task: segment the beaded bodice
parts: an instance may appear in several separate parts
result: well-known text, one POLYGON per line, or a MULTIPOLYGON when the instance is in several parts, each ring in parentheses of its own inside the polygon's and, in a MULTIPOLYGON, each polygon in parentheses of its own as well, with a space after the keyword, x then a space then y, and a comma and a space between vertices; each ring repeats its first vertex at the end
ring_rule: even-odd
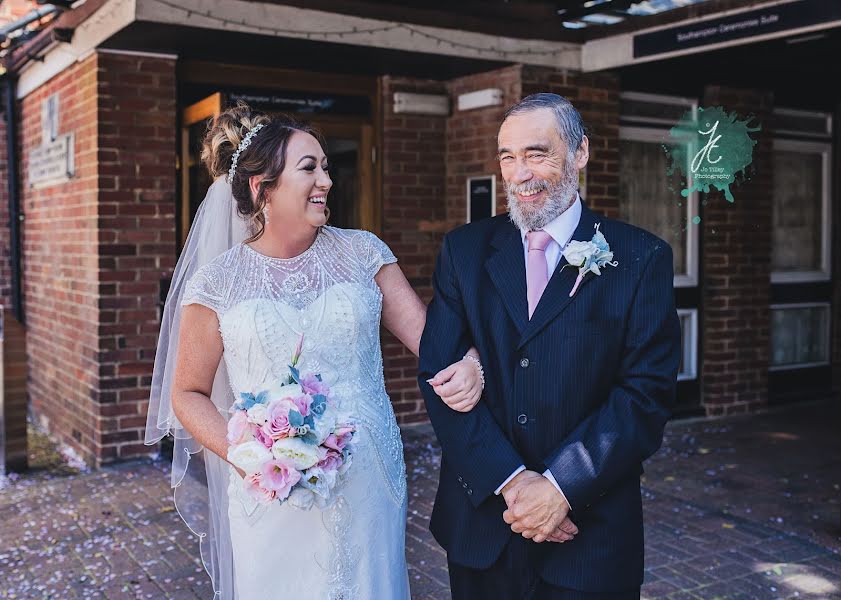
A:
POLYGON ((405 496, 405 472, 399 430, 385 389, 379 331, 383 295, 373 278, 382 266, 397 261, 388 247, 374 235, 365 231, 322 227, 311 247, 299 256, 289 259, 272 258, 259 253, 246 244, 238 244, 199 270, 188 283, 182 304, 198 303, 212 308, 217 314, 224 347, 224 358, 234 399, 242 392, 258 393, 289 373, 288 366, 300 336, 304 335, 303 352, 298 365, 302 373, 319 373, 357 424, 365 429, 377 452, 377 458, 396 502, 402 503, 405 496))

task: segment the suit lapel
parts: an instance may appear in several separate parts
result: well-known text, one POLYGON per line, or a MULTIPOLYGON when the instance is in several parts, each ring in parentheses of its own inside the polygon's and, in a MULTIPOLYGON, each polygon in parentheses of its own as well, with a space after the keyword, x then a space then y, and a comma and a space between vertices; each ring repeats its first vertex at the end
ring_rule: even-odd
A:
POLYGON ((510 221, 502 221, 491 241, 491 245, 496 249, 486 261, 485 267, 508 313, 521 335, 528 323, 528 311, 526 287, 526 278, 523 243, 519 230, 510 221))
MULTIPOLYGON (((569 263, 563 255, 557 267, 549 281, 531 319, 527 323, 522 333, 518 348, 522 347, 550 322, 565 310, 574 300, 580 296, 582 288, 597 277, 591 273, 585 276, 574 296, 570 299, 569 294, 578 275, 578 269, 573 266, 563 269, 569 263)), ((579 241, 589 241, 595 232, 595 225, 598 221, 598 216, 582 203, 582 211, 579 223, 571 239, 579 241)))

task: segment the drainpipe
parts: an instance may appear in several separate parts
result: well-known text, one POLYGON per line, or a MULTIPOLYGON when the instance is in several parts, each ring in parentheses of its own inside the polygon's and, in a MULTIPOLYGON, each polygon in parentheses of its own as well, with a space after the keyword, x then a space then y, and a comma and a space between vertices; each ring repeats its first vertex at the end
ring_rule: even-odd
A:
POLYGON ((7 72, 3 78, 5 85, 7 150, 9 219, 10 241, 11 283, 12 308, 15 317, 21 325, 25 323, 22 290, 20 225, 24 218, 20 208, 17 130, 16 91, 16 78, 13 73, 7 72))

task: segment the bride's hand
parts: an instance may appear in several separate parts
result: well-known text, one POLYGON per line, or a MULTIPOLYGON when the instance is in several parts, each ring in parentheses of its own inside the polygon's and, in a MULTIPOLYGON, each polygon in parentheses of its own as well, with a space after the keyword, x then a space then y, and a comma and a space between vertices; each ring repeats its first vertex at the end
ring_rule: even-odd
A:
MULTIPOLYGON (((450 408, 459 412, 468 412, 473 409, 481 397, 483 386, 482 376, 479 365, 471 359, 464 358, 436 374, 432 379, 428 380, 433 389, 450 408)), ((476 356, 476 351, 471 349, 470 355, 476 356)))

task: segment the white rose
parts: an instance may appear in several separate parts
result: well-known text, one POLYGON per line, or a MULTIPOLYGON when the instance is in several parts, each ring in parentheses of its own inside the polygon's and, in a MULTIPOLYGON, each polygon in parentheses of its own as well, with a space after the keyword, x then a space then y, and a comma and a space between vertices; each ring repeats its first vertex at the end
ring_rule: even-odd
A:
POLYGON ((313 506, 315 499, 315 495, 311 490, 301 487, 295 486, 287 500, 290 505, 301 510, 309 510, 313 506))
POLYGON ((314 433, 318 439, 318 444, 321 445, 333 431, 336 428, 337 422, 336 418, 329 409, 321 418, 314 419, 315 425, 314 433))
POLYGON ((256 404, 247 410, 247 420, 251 423, 261 425, 265 423, 267 419, 267 406, 263 404, 256 404))
POLYGON ((296 469, 302 471, 308 469, 316 464, 320 460, 316 446, 305 443, 301 439, 293 437, 294 438, 283 438, 274 442, 271 452, 274 457, 279 460, 288 459, 292 460, 296 469))
POLYGON ((227 460, 250 475, 258 472, 264 462, 270 460, 272 456, 268 449, 261 443, 254 441, 250 441, 229 448, 227 455, 227 460))
POLYGON ((269 387, 269 397, 273 399, 294 398, 303 394, 303 390, 300 385, 296 383, 281 385, 277 383, 269 387))
POLYGON ((317 495, 328 498, 331 490, 335 484, 336 478, 336 471, 326 472, 317 466, 307 471, 302 479, 304 487, 310 489, 317 495))
POLYGON ((590 241, 582 242, 584 241, 570 241, 563 253, 570 265, 579 267, 583 264, 587 257, 592 255, 598 252, 598 247, 590 241))

